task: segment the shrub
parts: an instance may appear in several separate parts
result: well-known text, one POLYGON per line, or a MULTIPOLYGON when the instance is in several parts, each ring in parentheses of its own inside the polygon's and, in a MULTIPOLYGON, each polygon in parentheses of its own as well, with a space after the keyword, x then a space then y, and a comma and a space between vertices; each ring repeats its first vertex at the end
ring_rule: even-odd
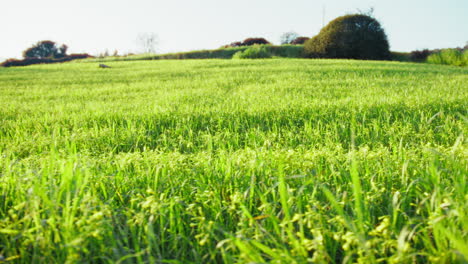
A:
POLYGON ((289 58, 300 58, 304 57, 303 50, 303 46, 301 45, 294 45, 288 44, 290 45, 272 46, 266 46, 267 50, 269 51, 272 56, 282 57, 289 58))
POLYGON ((420 51, 421 50, 412 51, 410 54, 410 60, 414 62, 422 62, 426 61, 427 57, 433 53, 435 52, 427 49, 425 49, 420 51))
POLYGON ((303 45, 306 41, 310 39, 311 38, 305 37, 297 37, 297 38, 293 40, 290 44, 295 45, 303 45))
POLYGON ((463 52, 457 49, 445 49, 441 51, 428 56, 427 61, 428 63, 437 64, 451 65, 458 66, 464 66, 468 65, 468 61, 467 59, 468 55, 466 50, 463 52))
POLYGON ((22 60, 14 59, 9 59, 0 64, 1 67, 25 66, 36 64, 44 64, 57 63, 71 61, 77 59, 92 58, 90 57, 93 57, 88 54, 71 54, 71 55, 64 57, 56 59, 50 58, 26 58, 22 60))
POLYGON ((242 42, 238 41, 222 46, 221 48, 229 48, 246 46, 259 45, 270 45, 271 43, 264 38, 248 38, 243 41, 242 42))
POLYGON ((259 45, 265 45, 272 44, 264 38, 247 38, 242 42, 242 46, 246 46, 259 45))
POLYGON ((387 37, 379 22, 375 19, 366 15, 357 14, 339 17, 332 21, 320 31, 318 35, 305 42, 305 51, 309 57, 338 58, 363 59, 371 59, 375 60, 391 58, 387 37))
POLYGON ((394 61, 407 62, 411 61, 410 57, 410 53, 406 52, 391 52, 391 60, 394 61))
POLYGON ((238 47, 242 46, 242 42, 238 41, 237 42, 233 42, 227 45, 222 46, 221 48, 227 48, 234 47, 238 47))
POLYGON ((240 51, 234 54, 233 58, 236 59, 250 59, 267 58, 271 58, 271 55, 266 46, 255 45, 243 51, 240 51))
POLYGON ((440 54, 443 60, 449 65, 459 66, 463 66, 463 56, 462 52, 456 49, 445 49, 440 52, 440 54))
POLYGON ((86 53, 80 53, 78 54, 71 54, 65 58, 63 58, 67 60, 66 61, 78 59, 92 58, 94 57, 86 53))
POLYGON ((2 67, 19 66, 23 66, 22 65, 18 65, 21 60, 13 59, 8 59, 4 61, 0 64, 1 68, 2 67))
POLYGON ((436 64, 445 64, 444 60, 443 60, 441 55, 439 54, 441 53, 433 53, 435 54, 431 54, 427 59, 428 64, 429 63, 436 64))

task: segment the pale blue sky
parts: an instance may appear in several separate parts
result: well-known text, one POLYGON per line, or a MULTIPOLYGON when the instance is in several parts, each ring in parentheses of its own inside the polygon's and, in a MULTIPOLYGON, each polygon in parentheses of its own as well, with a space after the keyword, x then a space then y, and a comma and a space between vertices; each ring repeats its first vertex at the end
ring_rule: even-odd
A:
POLYGON ((312 36, 318 33, 322 26, 323 8, 325 6, 325 23, 338 16, 375 7, 374 15, 382 24, 387 33, 392 51, 407 51, 426 48, 439 48, 464 46, 468 39, 468 0, 395 0, 391 1, 353 0, 290 0, 286 1, 268 0, 200 0, 196 1, 180 0, 165 1, 155 0, 26 0, 0 0, 0 58, 21 57, 21 51, 40 40, 48 39, 69 45, 69 52, 85 52, 96 54, 108 50, 112 52, 116 49, 121 53, 138 51, 136 40, 138 33, 153 32, 158 34, 160 39, 159 52, 185 51, 199 49, 211 49, 249 37, 264 37, 274 43, 278 43, 281 34, 288 31, 293 31, 305 36, 312 36))

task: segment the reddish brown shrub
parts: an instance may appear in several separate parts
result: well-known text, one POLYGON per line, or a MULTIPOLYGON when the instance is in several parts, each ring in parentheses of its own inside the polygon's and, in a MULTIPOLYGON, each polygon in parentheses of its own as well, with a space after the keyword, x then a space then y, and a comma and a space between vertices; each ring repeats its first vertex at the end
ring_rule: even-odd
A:
POLYGON ((301 45, 305 43, 305 42, 311 38, 307 37, 297 37, 297 38, 293 40, 290 44, 295 45, 301 45))
POLYGON ((44 64, 57 63, 71 61, 77 59, 91 58, 92 56, 88 54, 71 54, 71 55, 57 59, 47 58, 26 58, 22 60, 14 59, 9 59, 0 64, 0 66, 4 67, 21 66, 26 66, 36 64, 44 64))
POLYGON ((247 38, 242 42, 242 46, 249 46, 257 44, 259 45, 270 44, 272 44, 264 38, 247 38))

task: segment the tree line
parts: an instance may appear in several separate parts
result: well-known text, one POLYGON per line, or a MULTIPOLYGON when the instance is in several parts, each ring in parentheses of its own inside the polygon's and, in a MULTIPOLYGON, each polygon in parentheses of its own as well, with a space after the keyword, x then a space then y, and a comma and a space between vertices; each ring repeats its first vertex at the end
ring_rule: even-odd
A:
POLYGON ((64 44, 60 45, 52 41, 48 40, 38 42, 31 47, 23 51, 23 58, 25 58, 21 60, 15 59, 9 59, 0 64, 0 66, 6 67, 17 66, 26 66, 34 64, 45 63, 54 63, 72 61, 70 60, 89 58, 93 56, 85 53, 79 54, 67 54, 68 46, 64 44))

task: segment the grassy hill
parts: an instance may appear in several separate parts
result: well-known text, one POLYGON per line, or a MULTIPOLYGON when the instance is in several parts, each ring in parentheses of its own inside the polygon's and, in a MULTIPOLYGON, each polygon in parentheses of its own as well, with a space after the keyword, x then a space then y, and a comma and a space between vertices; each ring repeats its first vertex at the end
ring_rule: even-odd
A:
MULTIPOLYGON (((242 46, 240 47, 223 48, 211 50, 198 50, 194 51, 160 54, 141 54, 118 57, 110 57, 87 59, 86 62, 99 62, 122 61, 152 60, 166 60, 195 59, 231 59, 235 53, 243 51, 252 46, 242 46)), ((273 56, 285 58, 301 58, 304 56, 303 51, 303 45, 283 45, 279 46, 269 45, 264 45, 269 53, 273 56)))
POLYGON ((85 62, 0 69, 0 254, 3 259, 18 263, 210 263, 305 263, 379 262, 396 263, 462 263, 468 259, 467 147, 468 69, 445 66, 389 62, 333 60, 272 59, 268 60, 209 60, 108 62, 112 69, 99 69, 96 63, 85 62))

